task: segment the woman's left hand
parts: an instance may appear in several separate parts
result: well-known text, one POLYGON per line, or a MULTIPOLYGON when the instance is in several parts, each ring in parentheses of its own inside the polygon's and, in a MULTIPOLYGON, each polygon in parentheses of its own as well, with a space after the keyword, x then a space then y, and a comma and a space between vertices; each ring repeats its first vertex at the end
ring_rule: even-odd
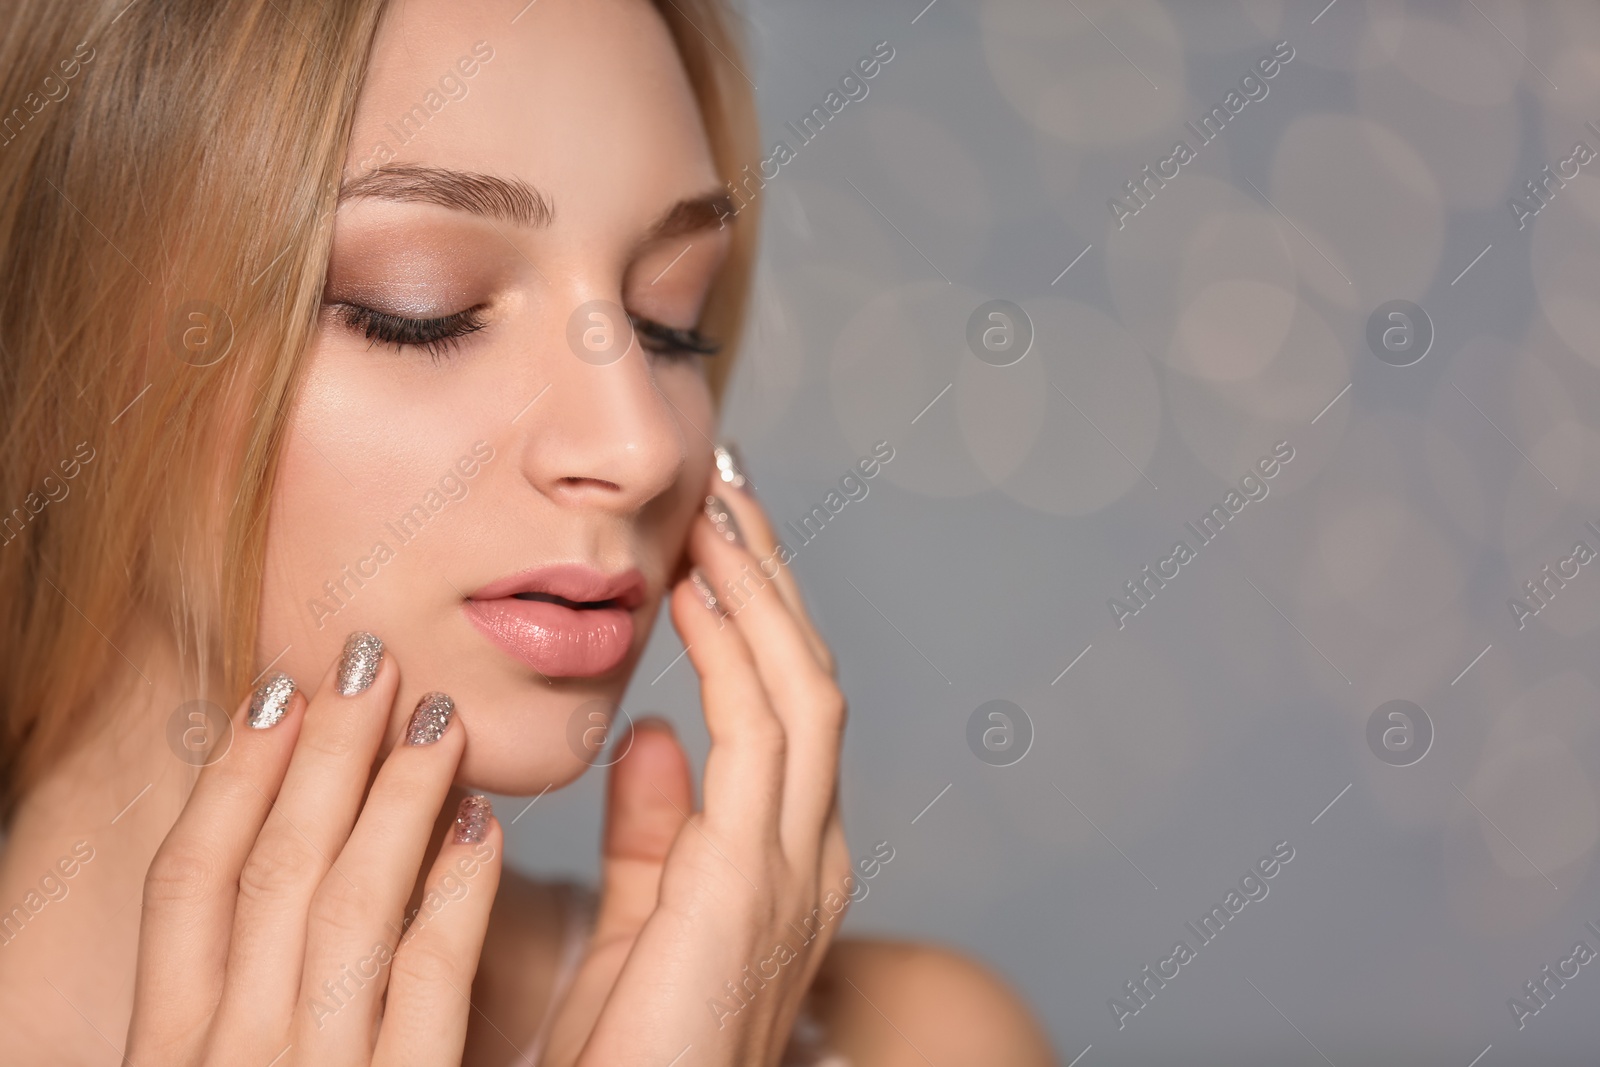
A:
POLYGON ((561 1067, 620 1064, 777 1065, 805 994, 840 923, 855 885, 836 800, 837 767, 846 707, 829 656, 808 619, 792 577, 776 554, 771 526, 751 495, 714 483, 744 538, 728 538, 729 523, 696 517, 689 539, 689 557, 721 602, 711 607, 692 579, 680 581, 671 593, 671 614, 701 681, 705 717, 712 743, 704 773, 704 808, 695 812, 689 765, 669 726, 640 722, 627 756, 611 769, 600 915, 588 956, 556 1017, 544 1063, 561 1067))

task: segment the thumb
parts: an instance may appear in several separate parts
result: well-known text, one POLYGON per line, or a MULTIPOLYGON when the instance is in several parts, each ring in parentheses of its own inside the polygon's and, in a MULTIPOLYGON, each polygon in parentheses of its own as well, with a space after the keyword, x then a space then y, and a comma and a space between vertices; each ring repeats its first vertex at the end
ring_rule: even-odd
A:
POLYGON ((542 1063, 568 1066, 578 1060, 639 932, 656 908, 660 882, 667 855, 693 804, 689 763, 670 725, 659 719, 641 719, 634 727, 623 758, 610 769, 602 847, 601 895, 594 933, 586 958, 556 1014, 542 1063))
POLYGON ((595 937, 600 944, 615 937, 633 937, 656 908, 662 870, 673 842, 694 808, 689 762, 671 726, 665 720, 650 718, 637 722, 628 752, 610 771, 602 849, 602 890, 595 937))

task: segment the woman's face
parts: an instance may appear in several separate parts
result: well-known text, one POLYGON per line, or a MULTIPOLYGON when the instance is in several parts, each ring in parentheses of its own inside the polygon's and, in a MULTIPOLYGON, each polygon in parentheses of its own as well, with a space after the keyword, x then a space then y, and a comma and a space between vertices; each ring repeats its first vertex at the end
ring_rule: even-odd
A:
POLYGON ((702 362, 689 335, 727 246, 726 207, 693 93, 664 23, 645 0, 528 4, 515 0, 400 0, 386 14, 355 115, 324 300, 284 443, 269 525, 258 665, 273 661, 308 690, 320 684, 351 630, 371 630, 401 666, 400 719, 429 690, 448 692, 469 735, 460 782, 492 791, 527 794, 570 779, 585 768, 568 730, 602 700, 619 700, 681 557, 686 532, 708 489, 713 411, 702 362), (642 321, 633 330, 616 307, 642 321))

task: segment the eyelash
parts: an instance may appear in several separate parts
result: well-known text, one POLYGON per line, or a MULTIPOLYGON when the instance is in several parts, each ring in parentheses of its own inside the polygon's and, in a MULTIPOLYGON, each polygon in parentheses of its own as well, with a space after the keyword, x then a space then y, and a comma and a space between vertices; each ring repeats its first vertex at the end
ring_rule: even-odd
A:
POLYGON ((398 351, 408 346, 423 348, 435 362, 441 361, 459 347, 461 339, 487 325, 479 316, 481 305, 436 318, 420 319, 399 316, 355 304, 343 303, 337 305, 339 317, 348 328, 361 332, 371 342, 394 346, 398 351))
POLYGON ((721 345, 692 328, 686 329, 675 328, 629 313, 629 319, 635 332, 641 339, 641 348, 672 358, 682 359, 693 355, 712 357, 720 351, 721 345))
MULTIPOLYGON (((399 351, 408 346, 422 348, 437 363, 458 349, 462 338, 485 327, 487 323, 480 317, 481 305, 436 318, 420 319, 399 316, 354 304, 342 303, 337 305, 340 319, 349 328, 360 332, 371 342, 392 345, 399 351)), ((630 321, 645 350, 674 359, 684 359, 695 355, 709 357, 716 355, 722 346, 696 330, 671 327, 630 313, 630 321)))

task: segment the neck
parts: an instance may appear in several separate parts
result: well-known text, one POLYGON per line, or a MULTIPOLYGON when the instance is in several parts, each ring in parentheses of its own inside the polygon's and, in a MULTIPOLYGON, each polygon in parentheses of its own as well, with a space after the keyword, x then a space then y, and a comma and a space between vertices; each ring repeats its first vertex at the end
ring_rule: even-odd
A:
POLYGON ((0 852, 0 1016, 26 1046, 35 1034, 62 1052, 62 1063, 105 1057, 109 1041, 121 1048, 131 1004, 143 877, 152 857, 182 809, 200 769, 168 748, 168 720, 194 693, 186 692, 176 648, 165 628, 144 621, 117 634, 115 668, 78 715, 84 735, 74 749, 20 799, 0 852))

